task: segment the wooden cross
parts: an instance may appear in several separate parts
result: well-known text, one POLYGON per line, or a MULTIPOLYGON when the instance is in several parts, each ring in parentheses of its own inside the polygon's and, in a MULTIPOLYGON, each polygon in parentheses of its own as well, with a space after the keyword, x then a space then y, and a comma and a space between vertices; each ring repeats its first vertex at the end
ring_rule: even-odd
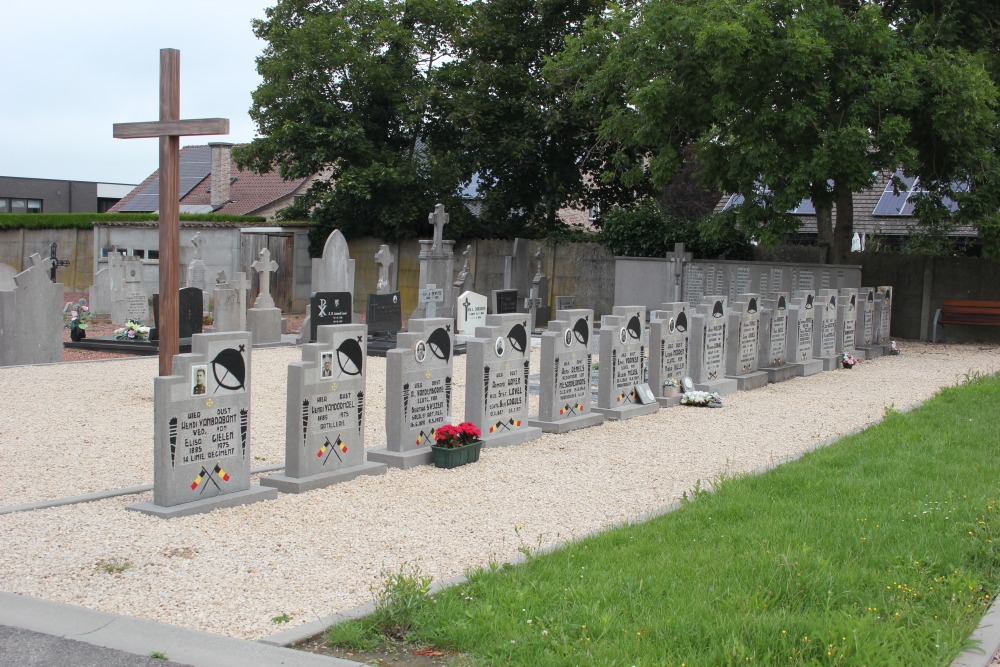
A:
POLYGON ((270 275, 272 271, 276 271, 279 267, 277 263, 271 259, 271 255, 269 249, 265 247, 260 251, 258 260, 252 263, 251 268, 259 273, 259 293, 254 303, 254 308, 274 308, 275 304, 270 294, 270 275))
POLYGON ((438 251, 442 248, 443 228, 449 221, 449 216, 445 211, 443 204, 438 203, 433 213, 429 214, 429 222, 434 226, 433 236, 432 251, 438 251))
POLYGON ((180 120, 179 66, 180 56, 178 49, 160 49, 159 121, 113 124, 114 138, 159 138, 159 265, 160 269, 159 365, 160 376, 171 375, 173 358, 179 351, 179 272, 179 137, 185 135, 220 135, 229 133, 229 120, 220 118, 180 120))

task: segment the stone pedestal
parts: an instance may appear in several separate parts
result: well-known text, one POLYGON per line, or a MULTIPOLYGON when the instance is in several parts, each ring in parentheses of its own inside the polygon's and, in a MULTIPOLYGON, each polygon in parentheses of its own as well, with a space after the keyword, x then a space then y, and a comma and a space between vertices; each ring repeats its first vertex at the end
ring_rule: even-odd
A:
POLYGON ((799 362, 794 362, 790 364, 795 370, 796 377, 804 377, 814 375, 824 370, 824 366, 822 360, 818 359, 809 359, 799 362))
POLYGON ((602 415, 607 419, 612 420, 623 420, 655 413, 660 408, 659 402, 647 404, 633 404, 618 408, 606 408, 594 407, 592 412, 602 415))
POLYGON ((130 505, 125 509, 163 518, 172 518, 206 513, 218 509, 243 505, 278 498, 278 489, 257 486, 244 490, 201 500, 194 501, 172 506, 160 506, 151 501, 130 505))
POLYGON ((281 343, 281 309, 276 308, 252 308, 247 311, 247 326, 252 335, 252 344, 256 346, 268 344, 281 343))
MULTIPOLYGON (((421 289, 428 285, 444 286, 446 292, 453 281, 454 269, 454 257, 453 250, 455 240, 441 240, 438 248, 434 248, 434 240, 419 240, 421 248, 419 256, 420 265, 418 285, 421 289)), ((443 303, 436 305, 435 317, 442 317, 450 319, 455 318, 454 301, 447 298, 443 303)), ((410 319, 421 319, 427 317, 427 311, 426 304, 420 304, 411 315, 410 319)))
POLYGON ((433 464, 433 451, 428 446, 422 449, 417 449, 405 451, 390 451, 386 448, 381 448, 367 452, 367 458, 369 462, 375 462, 403 470, 422 465, 433 464))
POLYGON ((767 374, 767 379, 768 383, 775 383, 785 381, 797 376, 795 365, 787 364, 782 366, 772 367, 766 367, 759 369, 767 374))
POLYGON ((695 390, 718 393, 721 396, 735 394, 739 389, 737 381, 733 379, 725 378, 726 379, 713 380, 701 383, 694 383, 695 390))
POLYGON ((862 359, 869 360, 882 356, 884 352, 882 345, 872 345, 865 347, 857 347, 856 352, 862 359))
POLYGON ((284 474, 276 474, 261 478, 260 483, 261 487, 271 487, 283 493, 297 494, 351 480, 364 475, 370 476, 386 474, 387 466, 381 463, 366 462, 351 468, 332 472, 319 473, 304 477, 291 477, 284 474))
POLYGON ((727 379, 731 379, 736 381, 738 390, 741 391, 757 389, 768 385, 768 373, 759 370, 748 373, 735 376, 726 376, 727 379))

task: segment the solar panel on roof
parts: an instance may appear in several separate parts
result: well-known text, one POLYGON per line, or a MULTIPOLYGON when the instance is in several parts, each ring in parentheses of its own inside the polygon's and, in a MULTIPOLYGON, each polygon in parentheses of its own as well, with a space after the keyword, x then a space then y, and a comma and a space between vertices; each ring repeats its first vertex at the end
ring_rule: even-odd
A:
MULTIPOLYGON (((211 169, 211 148, 206 146, 188 147, 181 151, 180 160, 179 187, 179 199, 183 198, 209 174, 211 169)), ((159 179, 157 176, 119 210, 123 212, 144 212, 155 211, 159 209, 159 179)))
MULTIPOLYGON (((900 169, 893 175, 900 180, 904 186, 896 193, 894 182, 890 180, 873 211, 873 215, 892 216, 914 216, 916 196, 928 192, 921 187, 919 178, 905 175, 900 169)), ((953 213, 959 209, 957 203, 949 197, 944 197, 941 202, 953 213)), ((966 184, 954 183, 951 188, 956 191, 966 191, 968 188, 966 184)))

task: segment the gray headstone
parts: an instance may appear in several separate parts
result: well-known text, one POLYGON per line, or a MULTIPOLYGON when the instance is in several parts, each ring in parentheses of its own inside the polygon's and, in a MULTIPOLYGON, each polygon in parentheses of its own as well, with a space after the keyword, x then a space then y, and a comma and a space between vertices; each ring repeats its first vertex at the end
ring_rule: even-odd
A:
POLYGON ((322 256, 312 260, 312 291, 319 292, 349 292, 353 295, 354 287, 355 261, 350 258, 349 247, 342 233, 338 230, 334 230, 327 238, 324 247, 322 256))
POLYGON ((877 332, 875 336, 875 342, 887 346, 891 343, 891 318, 893 294, 893 286, 878 286, 876 293, 876 319, 877 332))
POLYGON ((744 390, 758 388, 767 384, 767 374, 758 370, 760 355, 760 319, 763 306, 763 296, 756 293, 741 293, 731 305, 727 346, 726 376, 737 380, 738 388, 744 390))
POLYGON ((62 284, 52 283, 49 277, 49 261, 36 253, 30 256, 28 269, 14 276, 15 288, 8 290, 0 290, 0 366, 60 362, 63 357, 62 335, 63 323, 64 288, 62 284))
POLYGON ((856 335, 858 348, 863 351, 867 358, 872 358, 880 355, 874 351, 875 342, 874 338, 875 326, 874 318, 875 314, 875 287, 861 287, 858 296, 858 319, 856 335))
POLYGON ((213 328, 217 332, 228 332, 246 330, 240 328, 239 298, 237 290, 227 287, 218 287, 213 290, 214 316, 213 328))
POLYGON ((14 278, 17 272, 14 268, 4 263, 0 263, 0 291, 8 291, 16 289, 16 285, 14 278))
POLYGON ((107 305, 112 322, 119 323, 124 322, 125 316, 125 257, 115 250, 108 255, 108 265, 109 301, 107 305))
POLYGON ((431 312, 438 317, 454 319, 454 301, 446 298, 443 292, 450 291, 454 275, 454 258, 453 249, 455 241, 442 239, 443 229, 449 217, 444 211, 443 205, 437 204, 434 212, 429 215, 429 221, 434 227, 434 238, 430 240, 420 240, 418 294, 426 290, 442 290, 442 300, 418 300, 418 305, 411 315, 410 319, 423 319, 431 316, 431 312))
POLYGON ((364 324, 320 325, 316 342, 302 346, 302 361, 289 363, 285 435, 285 473, 262 478, 261 485, 275 487, 284 492, 298 493, 352 479, 360 475, 383 474, 387 468, 384 464, 365 462, 365 439, 366 348, 367 332, 364 324))
POLYGON ((549 322, 549 328, 541 335, 541 344, 539 413, 537 419, 529 420, 529 425, 541 428, 545 432, 562 432, 597 425, 604 421, 604 416, 592 412, 591 370, 592 360, 593 311, 589 309, 574 309, 557 312, 556 319, 549 322))
POLYGON ((475 334, 476 328, 485 324, 487 315, 487 297, 471 291, 467 291, 459 295, 456 305, 457 334, 470 336, 475 334))
POLYGON ((488 315, 485 325, 476 329, 476 337, 467 342, 467 362, 465 400, 465 420, 474 423, 481 429, 484 446, 492 447, 521 443, 541 436, 541 430, 528 425, 530 358, 530 337, 527 330, 528 322, 524 314, 488 315))
POLYGON ((763 368, 775 368, 787 365, 788 309, 790 305, 790 296, 784 292, 771 293, 771 297, 764 300, 764 306, 761 312, 761 323, 760 332, 761 340, 758 367, 763 368))
POLYGON ((830 371, 837 368, 837 299, 838 295, 837 290, 829 289, 820 289, 817 293, 814 303, 814 327, 813 354, 814 358, 823 360, 824 370, 830 371))
POLYGON ((110 314, 110 279, 111 271, 107 266, 97 271, 94 277, 94 284, 89 287, 89 302, 92 314, 110 314))
POLYGON ((719 295, 709 295, 703 297, 695 312, 690 316, 691 346, 691 353, 689 361, 690 374, 697 390, 718 392, 721 396, 734 393, 738 388, 735 380, 725 378, 726 347, 728 323, 726 303, 726 297, 719 295))
MULTIPOLYGON (((191 240, 193 248, 193 257, 189 263, 186 270, 186 287, 196 287, 206 293, 208 286, 206 272, 206 266, 202 256, 203 253, 202 248, 205 243, 205 240, 198 231, 191 240)), ((207 306, 207 300, 203 299, 203 300, 207 306)))
POLYGON ((251 348, 246 332, 199 334, 192 339, 192 353, 174 356, 173 375, 154 378, 154 482, 153 501, 130 506, 129 509, 165 517, 188 515, 275 497, 277 490, 250 487, 251 451, 251 348))
POLYGON ((275 304, 273 298, 270 293, 271 285, 271 274, 277 270, 280 266, 275 261, 271 259, 271 254, 269 249, 265 247, 261 249, 257 260, 252 263, 251 269, 259 273, 259 292, 257 297, 254 302, 254 308, 269 309, 274 308, 275 304))
POLYGON ((645 382, 645 356, 644 329, 646 310, 644 306, 614 306, 612 315, 602 317, 600 343, 600 364, 598 374, 598 401, 594 411, 610 419, 626 419, 655 412, 660 407, 658 402, 642 404, 639 395, 640 388, 645 382))
POLYGON ((649 383, 655 396, 662 406, 676 405, 679 401, 680 380, 689 374, 688 363, 690 353, 689 306, 686 302, 673 302, 663 304, 662 309, 651 314, 650 327, 649 383))
POLYGON ((846 352, 854 356, 856 347, 857 322, 859 314, 858 303, 858 290, 851 288, 840 288, 838 292, 837 333, 838 353, 846 352))
POLYGON ((112 263, 112 289, 111 318, 113 323, 122 324, 129 320, 143 323, 149 320, 149 312, 148 299, 142 280, 142 260, 135 256, 124 256, 114 253, 108 257, 112 263), (121 274, 119 283, 117 274, 120 269, 121 274))
POLYGON ((444 318, 427 318, 422 320, 410 320, 409 332, 397 334, 397 347, 386 353, 386 424, 387 444, 384 449, 369 451, 368 460, 386 464, 398 468, 406 468, 431 462, 433 457, 431 449, 436 429, 450 421, 452 396, 453 352, 452 320, 444 318))

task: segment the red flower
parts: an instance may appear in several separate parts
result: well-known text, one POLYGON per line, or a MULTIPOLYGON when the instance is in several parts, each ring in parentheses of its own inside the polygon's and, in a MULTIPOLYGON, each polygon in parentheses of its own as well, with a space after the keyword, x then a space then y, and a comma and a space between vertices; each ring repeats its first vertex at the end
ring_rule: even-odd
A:
POLYGON ((479 439, 481 432, 472 422, 463 422, 457 426, 446 424, 436 429, 434 436, 437 446, 449 448, 454 448, 469 444, 479 439))

